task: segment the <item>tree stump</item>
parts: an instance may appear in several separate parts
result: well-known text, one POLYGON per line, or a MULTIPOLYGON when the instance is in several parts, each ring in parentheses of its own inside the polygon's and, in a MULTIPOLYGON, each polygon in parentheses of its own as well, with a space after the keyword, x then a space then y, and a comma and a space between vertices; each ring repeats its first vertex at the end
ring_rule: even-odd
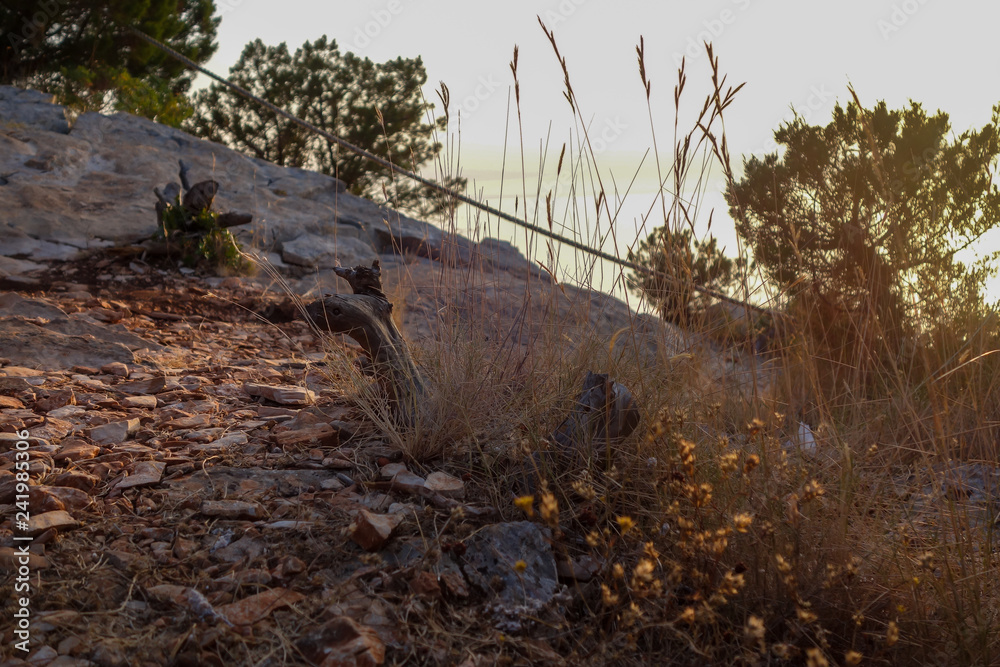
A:
POLYGON ((335 333, 346 334, 358 342, 373 363, 376 375, 397 417, 405 425, 414 425, 417 410, 421 405, 426 392, 426 383, 412 356, 404 339, 391 317, 393 307, 382 290, 380 265, 376 258, 370 268, 361 265, 350 268, 338 267, 334 269, 337 275, 348 281, 354 293, 349 295, 329 295, 306 306, 307 315, 318 328, 335 333))

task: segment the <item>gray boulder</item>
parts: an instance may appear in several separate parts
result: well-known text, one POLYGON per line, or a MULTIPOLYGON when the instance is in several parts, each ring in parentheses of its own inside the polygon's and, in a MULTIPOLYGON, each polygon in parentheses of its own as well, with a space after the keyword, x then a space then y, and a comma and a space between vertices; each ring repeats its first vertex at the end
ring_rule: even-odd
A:
POLYGON ((65 107, 55 104, 55 96, 38 91, 22 89, 10 86, 0 86, 0 125, 10 128, 15 128, 20 125, 27 125, 48 132, 67 134, 70 129, 65 107))
POLYGON ((353 236, 323 236, 307 233, 283 244, 281 258, 285 263, 312 268, 331 269, 337 266, 352 267, 360 264, 369 265, 378 256, 371 244, 353 236))

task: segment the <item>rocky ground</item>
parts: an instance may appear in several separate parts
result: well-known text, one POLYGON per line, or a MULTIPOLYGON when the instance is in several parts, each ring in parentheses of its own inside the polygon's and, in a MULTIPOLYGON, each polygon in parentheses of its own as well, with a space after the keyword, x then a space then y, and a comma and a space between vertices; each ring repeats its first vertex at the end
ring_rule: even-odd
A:
MULTIPOLYGON (((342 370, 359 359, 357 345, 316 335, 301 318, 292 294, 307 299, 346 289, 331 267, 379 259, 396 320, 419 353, 462 342, 489 341, 516 362, 536 354, 577 354, 574 348, 590 344, 581 373, 685 363, 699 368, 707 383, 722 377, 737 385, 751 374, 764 388, 767 362, 685 333, 604 294, 557 282, 509 244, 491 239, 475 243, 345 193, 336 179, 263 163, 140 118, 84 114, 72 126, 50 97, 0 86, 0 426, 0 665, 194 665, 561 664, 587 661, 579 640, 600 597, 599 573, 608 569, 581 541, 559 540, 513 505, 515 489, 491 481, 474 449, 421 464, 404 459, 389 437, 367 418, 342 370), (178 266, 134 242, 155 230, 152 189, 176 178, 178 157, 221 182, 220 207, 252 212, 256 222, 239 236, 267 262, 256 278, 223 277, 178 266), (29 652, 17 650, 16 616, 20 581, 31 583, 29 652), (18 452, 28 452, 29 490, 18 489, 18 452), (26 576, 19 549, 30 542, 26 576)), ((933 528, 942 508, 970 513, 993 525, 998 475, 993 464, 941 462, 938 470, 901 470, 886 487, 910 509, 905 530, 933 528)), ((840 454, 804 425, 791 424, 809 442, 784 443, 834 470, 840 454)), ((583 506, 577 520, 593 518, 583 506)))
MULTIPOLYGON (((587 570, 556 561, 543 528, 492 508, 466 461, 449 461, 427 469, 401 463, 399 454, 361 416, 324 364, 329 351, 301 320, 289 320, 286 294, 261 295, 260 286, 238 278, 206 280, 203 276, 130 271, 127 259, 103 258, 34 276, 35 285, 0 295, 0 487, 0 569, 16 565, 16 535, 29 535, 32 620, 29 656, 12 650, 17 637, 5 611, 3 646, 9 664, 55 665, 194 664, 378 664, 384 661, 476 664, 477 647, 498 641, 496 636, 566 603, 557 593, 565 576, 585 578, 587 570), (437 605, 447 605, 462 625, 495 629, 453 645, 411 621, 437 605), (31 479, 26 530, 16 526, 15 442, 28 432, 31 479), (511 565, 524 560, 528 567, 517 575, 511 565), (97 283, 66 281, 91 275, 97 283)), ((560 659, 543 639, 523 639, 511 652, 533 662, 560 659)), ((4 577, 5 600, 13 600, 14 577, 4 577)))

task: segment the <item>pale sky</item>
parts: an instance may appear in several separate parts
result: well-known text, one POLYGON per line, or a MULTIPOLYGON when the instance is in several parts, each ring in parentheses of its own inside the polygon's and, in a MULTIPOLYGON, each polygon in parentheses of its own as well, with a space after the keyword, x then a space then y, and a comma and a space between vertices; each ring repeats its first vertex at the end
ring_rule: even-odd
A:
MULTIPOLYGON (((593 0, 487 3, 452 0, 360 0, 330 3, 313 0, 216 0, 222 20, 218 35, 219 50, 206 67, 225 77, 246 43, 258 37, 271 46, 285 40, 291 50, 326 33, 342 49, 379 61, 421 55, 428 75, 426 98, 434 103, 439 80, 451 89, 452 134, 457 131, 456 117, 461 116, 460 170, 493 205, 499 203, 504 136, 508 132, 502 208, 513 213, 515 195, 524 213, 520 146, 523 140, 526 188, 533 204, 542 143, 550 143, 542 184, 542 196, 553 185, 555 165, 562 143, 578 141, 578 127, 564 98, 563 73, 536 17, 552 29, 564 57, 606 190, 626 187, 652 143, 650 117, 638 73, 635 46, 645 37, 647 77, 652 81, 652 121, 664 170, 669 167, 674 120, 673 93, 680 57, 686 54, 688 82, 680 124, 684 132, 709 89, 709 69, 701 41, 711 40, 729 84, 747 83, 726 115, 726 131, 735 163, 745 154, 773 151, 772 132, 795 108, 813 124, 827 124, 835 102, 846 103, 851 82, 866 107, 883 98, 891 108, 902 108, 913 98, 929 111, 947 111, 955 134, 987 123, 1000 95, 996 80, 1000 59, 995 32, 1000 19, 1000 3, 927 0, 842 0, 836 4, 783 0, 731 0, 650 2, 593 0), (521 131, 514 111, 510 63, 515 44, 520 48, 521 131)), ((621 208, 614 226, 620 250, 634 241, 657 190, 655 163, 650 156, 621 208)), ((725 246, 735 249, 736 239, 721 194, 722 184, 716 169, 703 198, 698 225, 705 226, 710 208, 716 209, 711 230, 725 246)), ((570 197, 557 198, 557 220, 572 218, 570 197)), ((608 218, 586 222, 607 231, 608 218)), ((662 223, 662 215, 646 222, 646 231, 662 223)), ((489 233, 511 239, 511 231, 493 229, 489 233)), ((512 238, 520 247, 525 245, 523 231, 512 238)), ((587 207, 593 211, 592 190, 588 185, 587 207)), ((594 279, 606 288, 610 277, 594 279)))

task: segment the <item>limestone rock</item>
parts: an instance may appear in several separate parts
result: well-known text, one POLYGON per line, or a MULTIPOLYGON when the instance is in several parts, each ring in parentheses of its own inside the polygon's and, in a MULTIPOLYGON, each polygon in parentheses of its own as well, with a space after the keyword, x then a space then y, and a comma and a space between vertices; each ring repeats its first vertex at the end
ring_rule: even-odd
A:
POLYGON ((10 128, 21 126, 28 126, 48 132, 67 134, 70 129, 65 107, 55 104, 55 96, 38 91, 21 89, 11 86, 0 86, 0 125, 10 128))
POLYGON ((100 366, 112 362, 134 363, 135 359, 131 351, 122 344, 100 340, 91 336, 71 336, 48 330, 19 318, 0 320, 0 357, 5 357, 21 365, 54 369, 69 369, 75 366, 100 366))
POLYGON ((350 236, 341 236, 334 238, 307 233, 299 236, 293 240, 285 242, 282 247, 282 260, 289 264, 322 269, 331 269, 337 266, 350 267, 361 264, 368 265, 378 256, 371 244, 350 236))

